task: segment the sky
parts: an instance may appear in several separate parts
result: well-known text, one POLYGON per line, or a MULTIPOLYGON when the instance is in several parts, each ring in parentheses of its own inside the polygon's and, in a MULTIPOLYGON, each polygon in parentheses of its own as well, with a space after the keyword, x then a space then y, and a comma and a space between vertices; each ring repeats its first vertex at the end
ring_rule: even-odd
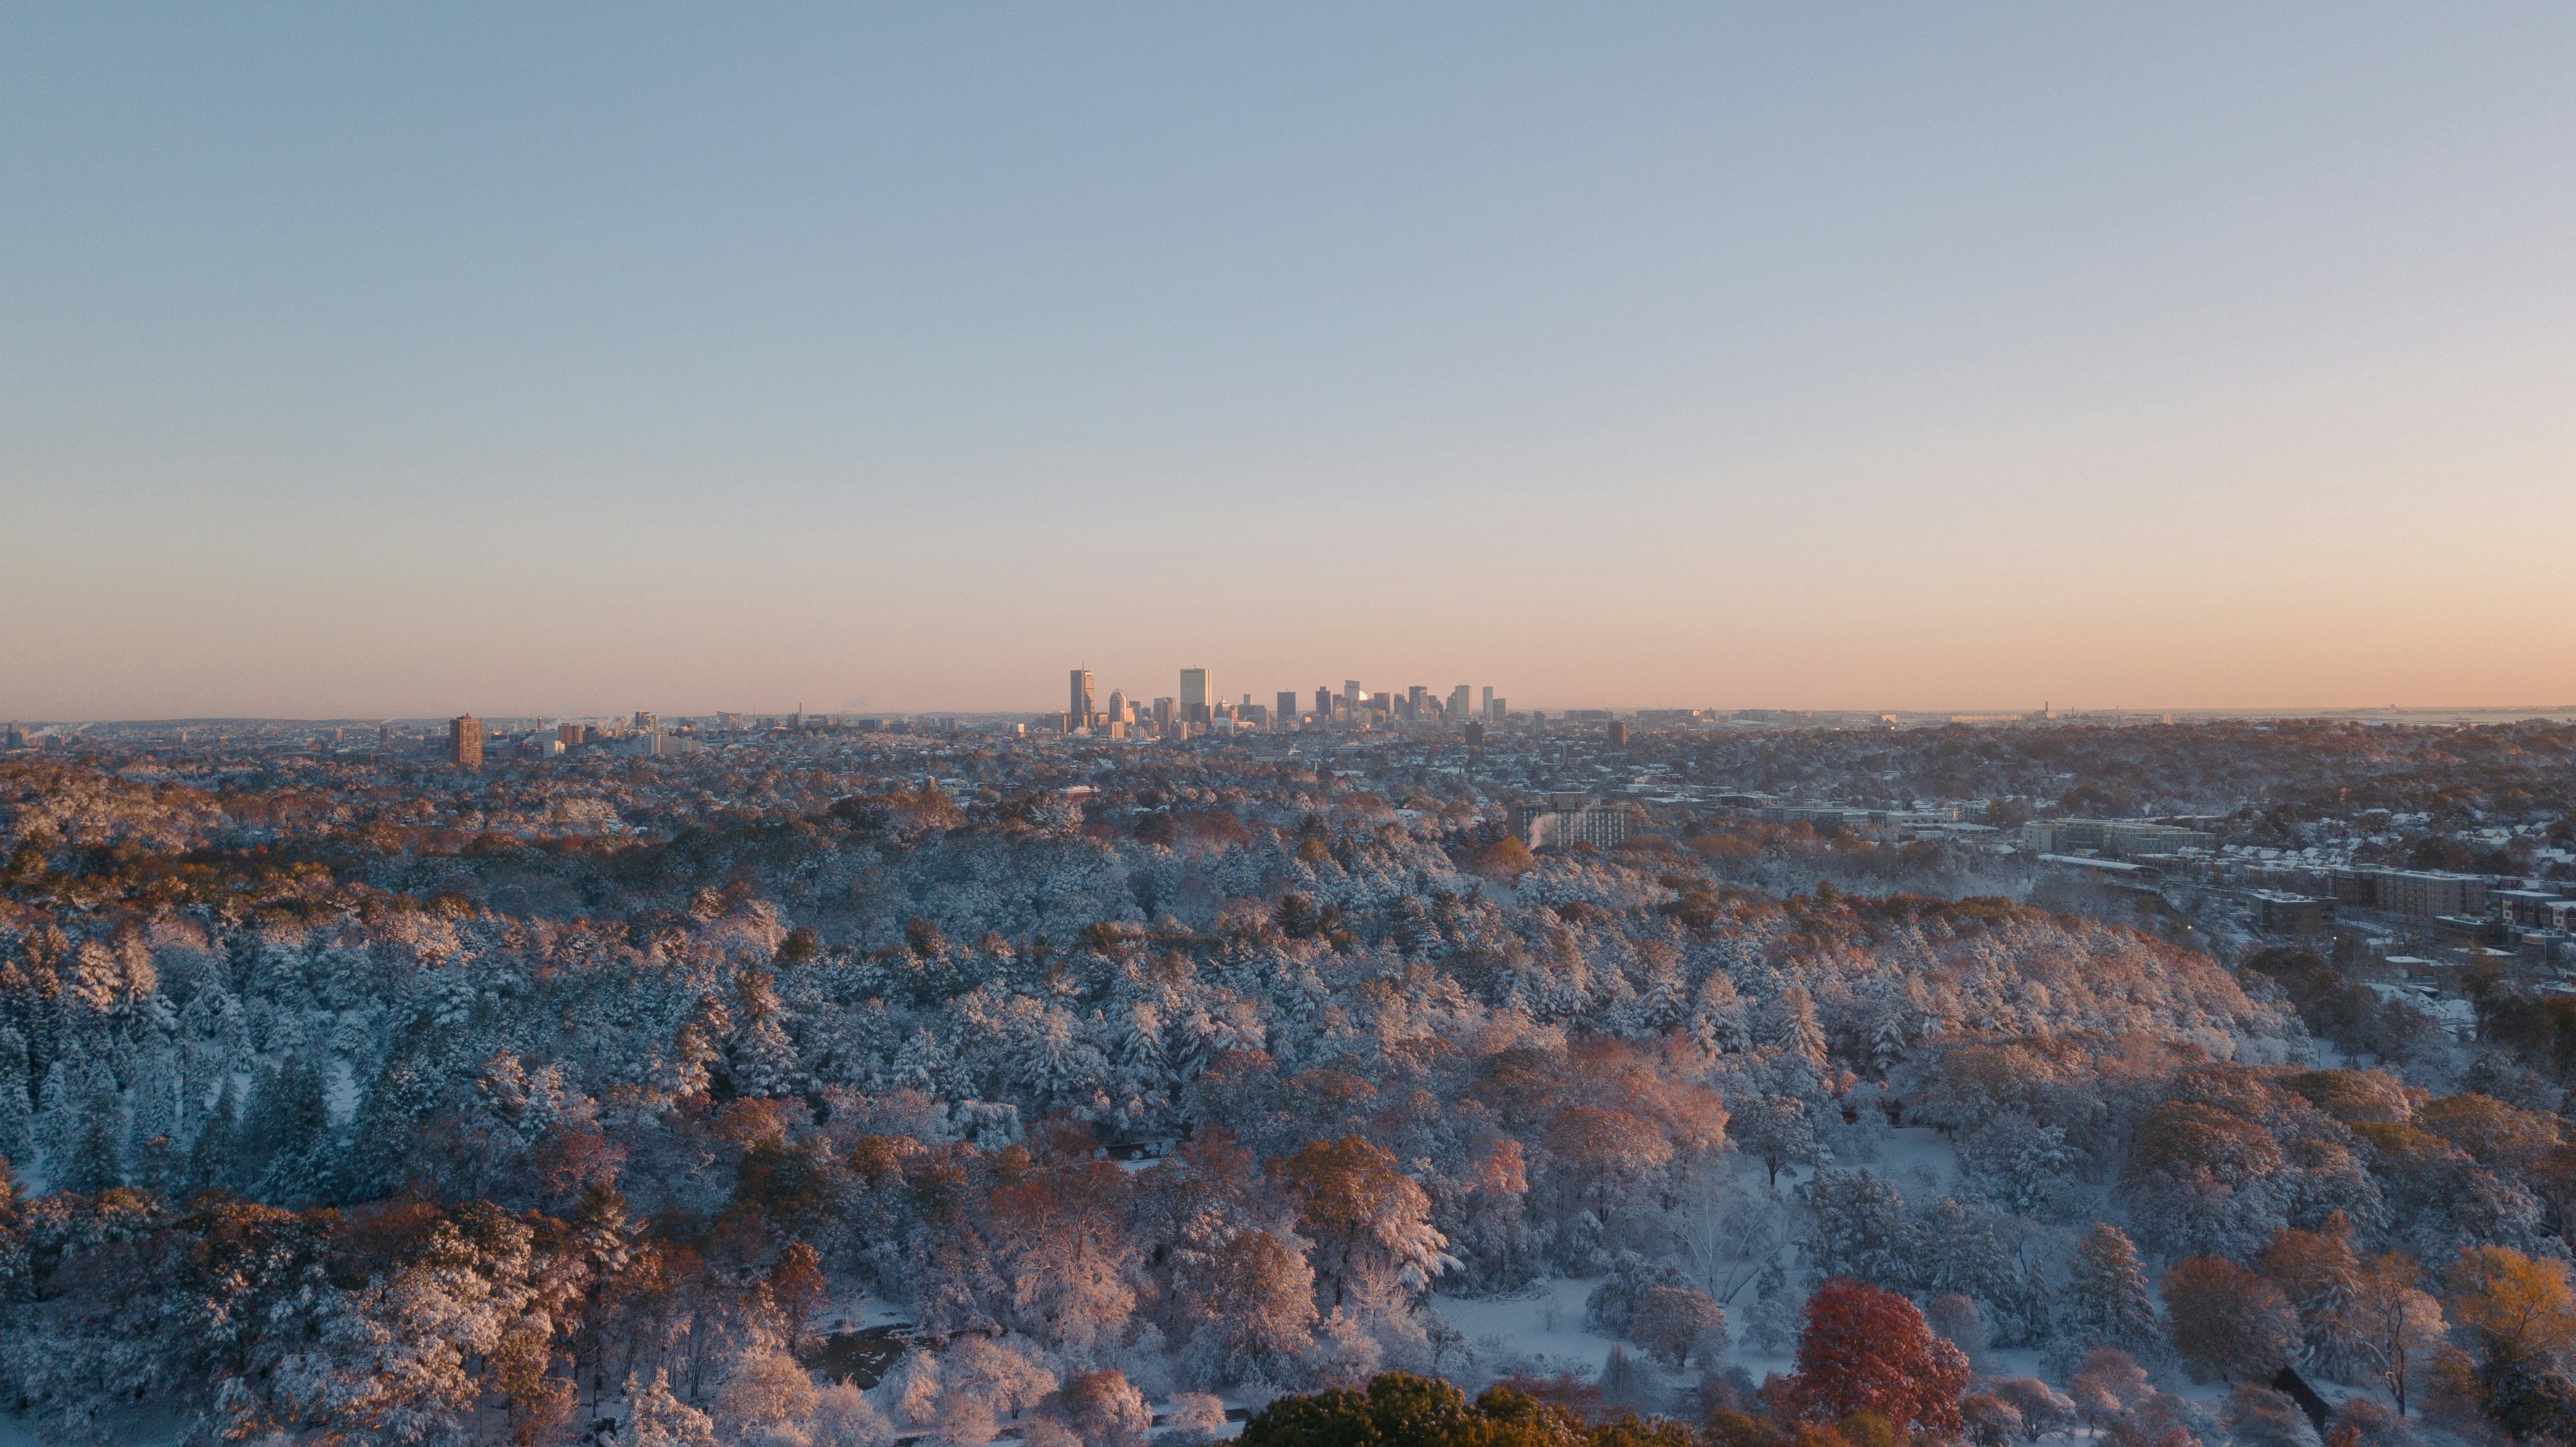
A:
POLYGON ((1516 707, 2137 708, 2567 704, 2576 682, 2576 6, 1170 5, 1149 6, 13 6, 0 9, 0 715, 24 719, 1057 708, 1072 665, 1145 699, 1202 665, 1218 694, 1490 684, 1516 707))

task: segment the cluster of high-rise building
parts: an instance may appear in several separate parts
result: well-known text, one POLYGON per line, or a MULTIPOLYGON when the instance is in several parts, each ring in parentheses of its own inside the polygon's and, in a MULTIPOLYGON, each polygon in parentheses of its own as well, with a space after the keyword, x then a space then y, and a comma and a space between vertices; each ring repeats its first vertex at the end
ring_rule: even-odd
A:
POLYGON ((1059 732, 1108 737, 1184 738, 1254 729, 1369 729, 1410 725, 1470 729, 1480 738, 1483 728, 1500 726, 1508 716, 1507 702, 1486 685, 1479 699, 1469 684, 1457 684, 1444 698, 1417 684, 1401 692, 1364 690, 1359 680, 1346 680, 1338 692, 1327 684, 1314 689, 1311 709, 1302 709, 1299 690, 1277 690, 1271 704, 1256 703, 1251 692, 1229 702, 1213 694, 1206 668, 1180 669, 1177 695, 1155 697, 1148 703, 1114 688, 1102 701, 1093 671, 1077 667, 1070 672, 1067 709, 1055 718, 1059 732))
MULTIPOLYGON (((549 729, 541 726, 511 739, 492 739, 501 750, 501 757, 538 758, 563 755, 584 748, 606 748, 641 756, 664 756, 697 752, 702 744, 696 732, 685 729, 665 729, 658 713, 639 710, 633 714, 631 726, 594 722, 562 722, 549 729)), ((446 762, 462 769, 479 769, 486 759, 487 730, 484 722, 469 714, 449 720, 446 762)))

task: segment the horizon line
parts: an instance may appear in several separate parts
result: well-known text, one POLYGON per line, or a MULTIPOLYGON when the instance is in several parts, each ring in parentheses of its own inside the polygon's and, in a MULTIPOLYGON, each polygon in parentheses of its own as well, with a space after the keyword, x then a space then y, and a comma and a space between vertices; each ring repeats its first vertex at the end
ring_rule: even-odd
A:
MULTIPOLYGON (((2576 702, 2551 704, 2287 705, 2116 706, 2019 708, 1748 705, 1729 707, 1652 704, 1573 704, 1514 710, 1514 714, 1562 714, 1573 711, 1645 714, 1692 712, 1720 718, 1745 715, 1874 716, 1946 720, 1964 723, 2067 722, 2087 718, 2173 717, 2283 719, 2421 714, 2576 715, 2576 702)), ((456 717, 479 717, 470 710, 457 714, 244 715, 172 715, 148 717, 40 717, 0 715, 0 723, 23 728, 181 726, 228 724, 301 724, 347 726, 355 724, 442 723, 456 717)), ((767 717, 1047 717, 1061 710, 1014 708, 928 708, 822 710, 735 708, 670 713, 672 719, 703 719, 725 714, 767 717)), ((633 709, 589 712, 493 711, 478 716, 487 719, 574 720, 628 717, 633 709)))

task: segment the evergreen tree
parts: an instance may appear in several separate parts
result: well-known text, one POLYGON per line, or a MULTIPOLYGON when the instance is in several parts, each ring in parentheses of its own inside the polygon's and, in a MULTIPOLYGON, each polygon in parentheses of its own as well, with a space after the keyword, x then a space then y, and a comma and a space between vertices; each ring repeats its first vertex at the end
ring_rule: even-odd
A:
POLYGON ((184 1172, 187 1188, 190 1193, 232 1188, 238 1183, 238 1155, 236 1149, 241 1128, 239 1093, 233 1076, 228 1073, 221 1077, 214 1101, 188 1150, 184 1172))
POLYGON ((124 1160, 134 1182, 164 1195, 176 1185, 179 1085, 176 1056, 165 1037, 154 1035, 135 1056, 124 1160))
POLYGON ((1779 1047, 1789 1059, 1812 1068, 1821 1068, 1827 1060, 1827 1043, 1811 998, 1804 987, 1792 984, 1772 1005, 1769 1043, 1779 1047))
POLYGON ((1810 1199, 1812 1222, 1807 1247, 1808 1262, 1816 1280, 1845 1276, 1892 1289, 1909 1290, 1917 1273, 1916 1264, 1907 1259, 1902 1197, 1893 1186, 1864 1169, 1856 1172, 1822 1171, 1805 1189, 1810 1199))
POLYGON ((91 1194, 124 1184, 123 1151, 124 1122, 113 1074, 104 1061, 92 1061, 74 1095, 75 1122, 70 1156, 58 1162, 49 1162, 49 1176, 53 1188, 91 1194))
POLYGON ((1702 1049, 1715 1053, 1745 1050, 1751 1044, 1743 1003, 1732 979, 1722 972, 1712 972, 1701 985, 1688 1024, 1691 1037, 1702 1049))
POLYGON ((76 1100, 74 1064, 66 1059, 55 1058, 46 1071, 36 1104, 38 1108, 34 1128, 34 1143, 44 1166, 47 1185, 59 1187, 66 1162, 76 1153, 79 1143, 79 1118, 76 1100))
POLYGON ((25 1038, 13 1028, 0 1028, 0 1158, 23 1164, 32 1160, 34 1149, 34 1112, 28 1090, 28 1052, 25 1038))
POLYGON ((2097 1222, 2078 1244, 2063 1298, 2062 1324, 2075 1342, 2113 1346, 2127 1351, 2151 1347, 2157 1337, 2157 1321, 2152 1292, 2131 1241, 2117 1226, 2097 1222))
POLYGON ((1770 1186, 1776 1190, 1780 1168, 1793 1163, 1821 1168, 1832 1163, 1832 1154, 1815 1129, 1814 1114, 1807 1100, 1792 1096, 1766 1092, 1741 1101, 1728 1125, 1736 1142, 1763 1162, 1770 1186))
POLYGON ((122 1183, 122 1118, 113 1076, 104 1062, 57 1059, 47 1074, 43 1108, 37 1120, 36 1137, 43 1158, 48 1189, 90 1193, 122 1183))
POLYGON ((378 1198, 395 1193, 407 1183, 420 1143, 420 1125, 434 1113, 442 1093, 437 1083, 426 1075, 410 1055, 398 1052, 387 1059, 357 1109, 352 1132, 353 1144, 343 1168, 345 1188, 360 1198, 378 1198))
POLYGON ((254 1119, 267 1157, 257 1196, 274 1203, 296 1205, 332 1199, 338 1156, 330 1136, 322 1075, 309 1055, 298 1052, 272 1078, 255 1106, 254 1119))
POLYGON ((784 1025, 772 979, 764 970, 745 970, 736 985, 743 1004, 729 1052, 729 1073, 734 1089, 742 1095, 769 1097, 794 1093, 801 1077, 795 1045, 784 1025))
POLYGON ((1981 1192, 2005 1208, 2023 1215, 2037 1215, 2068 1195, 2083 1161, 2083 1151, 2068 1142, 2063 1127, 2038 1125, 2019 1112, 2007 1112, 1977 1129, 1961 1142, 1960 1157, 1981 1192))

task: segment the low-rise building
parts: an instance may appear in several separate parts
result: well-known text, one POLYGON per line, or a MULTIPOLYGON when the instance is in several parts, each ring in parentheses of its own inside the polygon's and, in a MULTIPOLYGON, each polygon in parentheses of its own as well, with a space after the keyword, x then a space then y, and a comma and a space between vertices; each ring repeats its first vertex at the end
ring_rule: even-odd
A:
POLYGON ((2550 926, 2553 907, 2564 902, 2556 889, 2545 887, 2524 887, 2489 891, 2488 898, 2508 923, 2535 928, 2550 926))
POLYGON ((2022 843, 2039 853, 2093 851, 2118 860, 2138 854, 2169 854, 2188 849, 2215 850, 2217 842, 2215 835, 2188 827, 2133 820, 2076 819, 2035 820, 2022 826, 2022 843))
POLYGON ((2447 915, 2482 917, 2488 912, 2487 883, 2482 876, 2444 871, 2377 869, 2363 872, 2369 877, 2372 894, 2371 907, 2385 913, 2426 920, 2447 915))
POLYGON ((2253 890, 2249 894, 2256 906, 2256 924, 2264 933, 2300 938, 2312 938, 2324 935, 2331 926, 2332 902, 2321 898, 2275 890, 2253 890))
POLYGON ((1615 847, 1628 839, 1639 812, 1634 804, 1604 803, 1578 793, 1557 793, 1542 803, 1522 803, 1513 807, 1513 830, 1533 849, 1584 843, 1605 849, 1615 847))
POLYGON ((638 756, 669 756, 695 754, 700 751, 700 741, 693 735, 666 733, 657 729, 633 734, 624 741, 624 752, 638 756))

